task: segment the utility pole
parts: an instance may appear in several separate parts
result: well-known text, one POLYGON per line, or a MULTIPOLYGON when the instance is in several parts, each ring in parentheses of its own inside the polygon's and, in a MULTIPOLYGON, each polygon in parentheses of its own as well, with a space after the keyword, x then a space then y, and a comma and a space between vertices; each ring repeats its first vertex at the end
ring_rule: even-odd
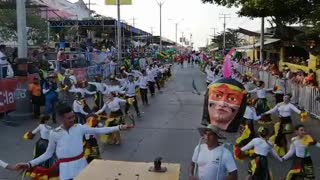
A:
POLYGON ((175 23, 175 41, 177 47, 178 44, 178 23, 175 23))
POLYGON ((131 19, 129 20, 132 20, 132 24, 131 35, 131 41, 133 41, 133 27, 134 29, 136 24, 135 23, 136 18, 134 17, 131 19))
POLYGON ((129 20, 132 20, 132 26, 135 27, 135 22, 137 21, 134 21, 138 19, 134 17, 131 19, 129 20))
POLYGON ((164 5, 165 1, 161 2, 157 2, 159 6, 160 12, 160 38, 159 36, 160 40, 160 53, 162 50, 162 6, 164 5))
POLYGON ((261 20, 261 27, 260 42, 260 63, 262 64, 264 60, 263 52, 264 46, 264 17, 262 17, 261 20))
POLYGON ((182 46, 183 45, 185 41, 184 38, 184 32, 181 32, 182 37, 181 35, 182 46))
MULTIPOLYGON (((185 20, 183 19, 182 19, 178 22, 173 22, 175 26, 175 43, 177 47, 178 44, 178 25, 183 21, 185 20)), ((172 19, 168 19, 170 21, 174 21, 172 19)))
POLYGON ((223 28, 223 47, 224 51, 226 47, 226 41, 225 37, 226 29, 226 20, 227 18, 231 18, 230 15, 231 14, 220 14, 220 18, 219 16, 220 20, 222 17, 224 19, 223 28))
POLYGON ((92 13, 91 6, 92 5, 97 5, 95 3, 91 3, 91 0, 88 0, 88 3, 85 4, 88 5, 88 8, 90 12, 90 18, 92 13))
POLYGON ((214 31, 213 38, 215 38, 217 28, 214 27, 210 28, 214 31))
POLYGON ((153 35, 154 33, 153 28, 155 27, 150 27, 151 33, 151 39, 150 43, 153 44, 153 35))
POLYGON ((26 15, 26 11, 25 0, 19 0, 17 1, 16 2, 17 20, 17 27, 18 45, 18 58, 27 58, 27 36, 26 15))
POLYGON ((118 62, 120 62, 122 56, 121 51, 121 21, 120 17, 121 18, 120 16, 121 12, 120 14, 120 9, 121 3, 120 5, 120 0, 117 0, 117 19, 118 17, 117 24, 117 39, 118 43, 117 41, 118 51, 117 55, 118 59, 118 62))
POLYGON ((18 124, 10 120, 10 118, 17 120, 27 119, 32 118, 33 113, 30 105, 30 99, 28 91, 29 86, 28 81, 28 72, 27 41, 27 35, 26 16, 27 18, 26 11, 26 0, 17 0, 16 3, 17 25, 18 48, 18 71, 16 75, 18 82, 17 89, 16 91, 18 95, 15 99, 16 106, 16 110, 10 113, 9 116, 2 121, 8 125, 14 126, 18 124))

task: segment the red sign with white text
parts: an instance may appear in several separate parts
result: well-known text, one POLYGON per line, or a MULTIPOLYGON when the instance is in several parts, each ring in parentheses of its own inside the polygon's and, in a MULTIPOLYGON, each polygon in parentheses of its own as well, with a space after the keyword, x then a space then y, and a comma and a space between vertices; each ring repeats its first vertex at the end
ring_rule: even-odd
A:
POLYGON ((11 111, 16 109, 15 96, 15 92, 17 87, 18 81, 15 79, 1 79, 0 82, 0 113, 11 111))

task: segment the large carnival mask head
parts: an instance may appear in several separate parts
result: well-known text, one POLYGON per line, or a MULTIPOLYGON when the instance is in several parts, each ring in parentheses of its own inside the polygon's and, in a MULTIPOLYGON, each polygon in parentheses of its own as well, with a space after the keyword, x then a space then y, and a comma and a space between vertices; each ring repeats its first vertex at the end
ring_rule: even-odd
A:
POLYGON ((211 124, 225 131, 230 132, 235 132, 239 129, 240 119, 242 118, 245 108, 246 96, 246 92, 244 86, 239 82, 233 79, 220 79, 209 85, 207 91, 205 98, 203 119, 202 122, 203 125, 211 124))

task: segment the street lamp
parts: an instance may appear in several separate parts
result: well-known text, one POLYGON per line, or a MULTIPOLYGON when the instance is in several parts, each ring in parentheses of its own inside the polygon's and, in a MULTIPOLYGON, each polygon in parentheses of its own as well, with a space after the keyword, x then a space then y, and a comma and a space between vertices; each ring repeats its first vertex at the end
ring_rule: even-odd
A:
POLYGON ((156 1, 159 6, 160 10, 160 53, 162 50, 162 7, 166 1, 166 0, 162 1, 163 2, 159 1, 156 1))

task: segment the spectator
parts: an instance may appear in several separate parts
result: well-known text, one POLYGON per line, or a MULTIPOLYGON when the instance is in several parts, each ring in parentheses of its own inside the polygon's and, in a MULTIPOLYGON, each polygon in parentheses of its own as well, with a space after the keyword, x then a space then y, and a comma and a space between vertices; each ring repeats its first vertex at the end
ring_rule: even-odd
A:
POLYGON ((40 107, 43 103, 44 100, 42 95, 41 88, 40 84, 39 79, 38 77, 34 77, 33 82, 33 83, 29 85, 29 89, 31 96, 31 100, 33 105, 33 109, 34 117, 35 119, 39 118, 40 114, 40 107))
POLYGON ((216 127, 210 124, 205 128, 199 128, 200 133, 204 140, 205 140, 205 144, 200 144, 195 148, 192 160, 190 171, 190 180, 195 180, 199 179, 204 180, 223 180, 221 179, 236 180, 237 178, 237 169, 235 161, 230 151, 218 142, 225 137, 220 134, 220 130, 216 127))
POLYGON ((60 48, 57 54, 57 68, 56 66, 57 71, 60 71, 62 68, 63 63, 65 62, 66 58, 64 51, 64 49, 62 48, 60 48))
POLYGON ((309 74, 304 80, 304 84, 306 85, 317 86, 316 75, 316 73, 311 69, 309 70, 309 74))
POLYGON ((6 47, 5 45, 0 45, 0 78, 4 78, 13 77, 14 75, 14 73, 10 63, 8 61, 8 57, 5 55, 6 47))

